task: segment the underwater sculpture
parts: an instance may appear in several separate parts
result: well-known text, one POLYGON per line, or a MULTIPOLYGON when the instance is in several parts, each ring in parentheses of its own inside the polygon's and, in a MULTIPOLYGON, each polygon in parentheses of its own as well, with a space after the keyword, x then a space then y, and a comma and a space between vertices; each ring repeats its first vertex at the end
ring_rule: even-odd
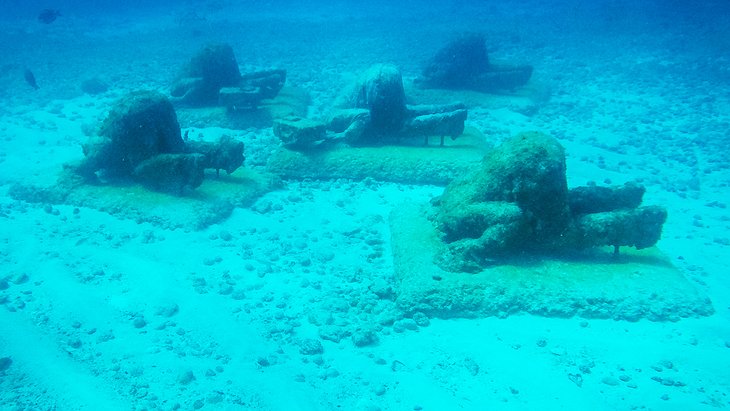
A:
POLYGON ((217 142, 187 142, 183 140, 175 111, 169 100, 162 94, 150 91, 136 91, 128 94, 117 101, 107 117, 103 122, 97 135, 83 145, 84 159, 74 170, 90 182, 131 179, 152 189, 178 195, 183 194, 186 189, 194 189, 202 183, 205 169, 223 169, 230 174, 243 164, 243 143, 224 136, 217 142))
POLYGON ((397 67, 387 64, 377 64, 368 69, 345 94, 326 122, 300 118, 287 118, 274 121, 274 132, 287 147, 303 149, 326 143, 335 143, 339 142, 354 146, 393 144, 401 144, 413 138, 422 139, 427 145, 429 136, 440 136, 442 145, 445 136, 455 138, 463 133, 467 112, 466 107, 459 103, 444 105, 407 105, 401 74, 397 67))
POLYGON ((422 76, 416 80, 416 84, 423 88, 464 89, 486 92, 509 90, 525 85, 529 80, 532 74, 533 68, 528 65, 515 66, 490 62, 485 44, 484 36, 479 34, 466 33, 452 41, 437 52, 423 69, 422 76))
POLYGON ((640 206, 645 188, 631 183, 615 188, 587 186, 568 190, 564 149, 556 139, 535 131, 520 134, 504 142, 485 157, 480 166, 469 174, 455 180, 447 186, 442 196, 434 200, 435 212, 429 217, 438 226, 444 249, 438 255, 435 262, 443 269, 449 271, 475 272, 500 260, 532 254, 568 255, 572 252, 600 246, 613 246, 616 254, 621 246, 632 246, 640 249, 653 246, 659 239, 667 214, 664 208, 657 206, 640 206))
POLYGON ((205 47, 196 54, 190 61, 180 77, 172 86, 171 93, 173 103, 195 107, 225 106, 231 111, 256 109, 262 100, 274 98, 284 85, 286 77, 286 71, 280 69, 241 74, 232 47, 226 44, 213 44, 205 47))

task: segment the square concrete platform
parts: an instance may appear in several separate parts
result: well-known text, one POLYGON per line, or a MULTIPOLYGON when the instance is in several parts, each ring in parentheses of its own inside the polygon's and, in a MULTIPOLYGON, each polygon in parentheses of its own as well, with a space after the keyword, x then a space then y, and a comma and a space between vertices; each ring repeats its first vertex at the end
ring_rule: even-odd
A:
POLYGON ((229 216, 234 208, 251 205, 262 195, 272 190, 280 182, 276 176, 258 173, 248 169, 240 168, 230 175, 215 176, 215 172, 207 169, 205 181, 199 187, 184 196, 177 196, 161 192, 152 191, 138 184, 105 184, 101 185, 83 184, 74 178, 60 177, 56 184, 42 185, 30 183, 17 183, 10 189, 9 194, 15 199, 29 202, 56 205, 67 205, 92 208, 121 218, 150 223, 168 229, 179 228, 193 230, 198 230, 223 220, 229 216))
POLYGON ((371 178, 375 180, 414 184, 445 185, 458 175, 462 175, 477 165, 491 147, 482 134, 476 130, 467 128, 463 135, 454 140, 446 137, 444 146, 439 146, 439 137, 432 137, 428 145, 388 145, 373 147, 344 147, 298 151, 281 147, 272 155, 266 167, 269 171, 285 178, 296 179, 334 179, 343 178, 357 180, 371 178))
POLYGON ((408 204, 394 209, 390 219, 398 305, 410 312, 419 311, 434 317, 477 317, 494 316, 505 317, 512 314, 523 313, 552 317, 608 318, 633 321, 644 319, 655 321, 674 321, 688 317, 708 316, 715 313, 711 302, 691 283, 655 248, 638 251, 624 247, 619 256, 613 256, 612 249, 598 249, 564 258, 530 258, 493 266, 478 273, 459 273, 444 271, 433 263, 434 256, 443 246, 435 226, 426 216, 429 205, 408 204))

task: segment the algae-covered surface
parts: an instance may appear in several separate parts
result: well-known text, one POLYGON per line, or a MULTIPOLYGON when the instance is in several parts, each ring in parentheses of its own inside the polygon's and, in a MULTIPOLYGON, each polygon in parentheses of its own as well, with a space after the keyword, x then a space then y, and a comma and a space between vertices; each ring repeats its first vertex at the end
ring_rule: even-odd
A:
POLYGON ((634 321, 645 318, 654 321, 675 321, 681 318, 711 315, 714 311, 710 300, 702 294, 655 248, 638 251, 633 249, 623 248, 617 257, 608 249, 598 249, 574 256, 517 259, 497 264, 477 273, 446 272, 433 263, 434 256, 442 247, 436 228, 426 217, 425 206, 408 205, 394 208, 390 218, 398 304, 407 311, 420 311, 439 317, 507 316, 518 312, 553 317, 609 318, 634 321))
POLYGON ((57 183, 50 186, 42 186, 24 183, 18 183, 10 189, 10 195, 18 200, 51 205, 63 204, 79 207, 86 207, 109 213, 120 218, 133 220, 139 223, 148 222, 162 228, 171 229, 179 228, 197 230, 222 221, 230 215, 234 208, 251 205, 257 198, 276 187, 278 179, 273 176, 241 168, 232 174, 216 176, 214 172, 208 171, 205 179, 201 186, 180 196, 150 190, 141 185, 133 183, 101 184, 85 184, 63 172, 57 183))
POLYGON ((431 137, 428 145, 389 145, 373 147, 341 147, 329 149, 298 151, 281 147, 272 155, 267 165, 269 171, 287 178, 298 179, 331 179, 344 178, 358 180, 368 178, 383 181, 418 184, 444 185, 456 176, 461 175, 476 166, 490 148, 489 144, 481 133, 474 129, 467 128, 464 134, 453 140, 446 138, 442 147, 438 137, 431 137))

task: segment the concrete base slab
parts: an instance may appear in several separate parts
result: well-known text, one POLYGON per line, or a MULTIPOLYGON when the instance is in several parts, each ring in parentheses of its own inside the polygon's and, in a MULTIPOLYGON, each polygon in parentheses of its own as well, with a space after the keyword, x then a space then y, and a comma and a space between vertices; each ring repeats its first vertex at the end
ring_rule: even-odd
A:
POLYGON ((19 183, 10 188, 9 194, 15 199, 29 202, 56 205, 60 204, 91 208, 106 212, 119 218, 151 223, 164 228, 173 229, 177 228, 198 230, 223 220, 229 216, 234 208, 248 206, 261 196, 275 188, 279 180, 274 176, 241 168, 230 175, 215 176, 215 172, 206 171, 206 178, 201 186, 183 196, 176 196, 160 192, 151 191, 138 184, 108 184, 102 185, 80 184, 77 179, 60 177, 56 184, 49 186, 19 183))
POLYGON ((297 179, 335 179, 342 178, 360 180, 370 177, 376 180, 415 184, 445 185, 458 175, 462 175, 473 167, 477 166, 491 146, 477 130, 467 128, 463 135, 454 140, 447 138, 444 146, 440 146, 438 137, 431 138, 430 145, 409 145, 366 147, 348 147, 303 151, 298 151, 281 147, 272 156, 267 165, 268 171, 286 178, 297 179))
POLYGON ((656 249, 635 250, 622 247, 620 256, 614 256, 611 249, 598 249, 559 258, 533 258, 516 260, 488 268, 476 274, 446 272, 433 263, 434 256, 443 246, 435 226, 427 217, 428 205, 408 205, 394 208, 390 218, 398 304, 407 311, 414 312, 419 311, 433 317, 475 317, 494 316, 505 317, 512 314, 523 313, 553 317, 607 318, 634 321, 645 319, 653 321, 673 321, 688 317, 709 316, 715 312, 710 300, 698 290, 656 249))

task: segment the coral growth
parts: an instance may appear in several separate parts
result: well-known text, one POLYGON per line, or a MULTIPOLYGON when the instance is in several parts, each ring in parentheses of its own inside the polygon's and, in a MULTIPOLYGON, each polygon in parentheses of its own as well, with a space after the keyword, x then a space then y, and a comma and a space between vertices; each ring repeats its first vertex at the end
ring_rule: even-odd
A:
POLYGON ((196 188, 202 183, 205 169, 225 170, 229 175, 244 163, 243 143, 224 136, 217 142, 185 142, 182 137, 174 108, 168 99, 160 93, 149 91, 131 92, 117 101, 102 125, 98 134, 82 147, 86 158, 75 168, 76 172, 91 182, 131 179, 155 190, 181 195, 187 190, 196 188))
POLYGON ((666 211, 658 206, 639 207, 645 189, 635 184, 615 188, 599 187, 584 187, 568 190, 564 150, 557 140, 542 133, 531 132, 520 134, 506 141, 489 154, 475 171, 452 182, 436 202, 437 212, 432 216, 439 229, 445 246, 436 261, 442 268, 454 271, 475 271, 502 258, 527 254, 559 254, 600 246, 613 246, 617 253, 620 246, 644 248, 654 245, 660 238, 662 226, 666 218, 666 211))
POLYGON ((460 103, 440 105, 407 105, 401 73, 396 66, 388 64, 376 64, 363 73, 350 89, 345 91, 341 97, 337 109, 332 112, 327 129, 334 134, 332 141, 341 140, 351 145, 373 145, 402 143, 406 140, 415 137, 426 144, 429 136, 440 136, 442 145, 445 136, 455 138, 463 133, 467 112, 466 107, 460 103))
POLYGON ((136 91, 128 94, 117 101, 101 126, 98 135, 82 146, 86 158, 82 168, 91 174, 101 170, 106 177, 118 177, 129 176, 140 163, 158 154, 183 153, 185 148, 176 114, 172 105, 164 95, 151 91, 136 91))

